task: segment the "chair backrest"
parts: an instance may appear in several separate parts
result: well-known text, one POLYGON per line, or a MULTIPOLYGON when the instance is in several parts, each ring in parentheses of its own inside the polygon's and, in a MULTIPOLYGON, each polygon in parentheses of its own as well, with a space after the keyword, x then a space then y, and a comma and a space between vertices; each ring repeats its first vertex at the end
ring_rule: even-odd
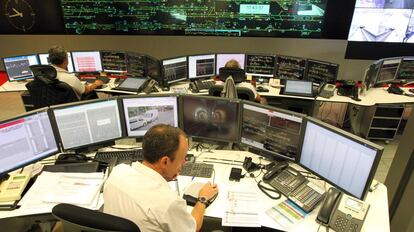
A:
MULTIPOLYGON (((248 100, 253 101, 255 100, 255 96, 254 92, 250 89, 245 87, 237 87, 236 85, 236 88, 238 99, 248 100)), ((211 96, 215 96, 220 97, 221 95, 221 93, 224 87, 223 85, 215 85, 209 88, 209 95, 211 96)))
POLYGON ((34 76, 34 80, 26 84, 26 88, 27 88, 30 94, 34 108, 39 108, 52 105, 72 102, 79 101, 79 100, 72 87, 66 83, 59 81, 56 77, 57 73, 54 67, 47 65, 31 65, 30 68, 34 76))
POLYGON ((109 231, 114 232, 118 231, 121 232, 140 232, 139 228, 136 224, 131 221, 127 219, 115 216, 98 211, 92 210, 77 206, 65 203, 61 203, 52 208, 52 215, 56 218, 62 222, 64 231, 67 232, 105 232, 109 231))
POLYGON ((224 82, 226 81, 227 77, 232 76, 235 83, 240 83, 245 81, 246 79, 246 75, 245 70, 238 68, 229 68, 223 67, 219 69, 219 79, 224 82))

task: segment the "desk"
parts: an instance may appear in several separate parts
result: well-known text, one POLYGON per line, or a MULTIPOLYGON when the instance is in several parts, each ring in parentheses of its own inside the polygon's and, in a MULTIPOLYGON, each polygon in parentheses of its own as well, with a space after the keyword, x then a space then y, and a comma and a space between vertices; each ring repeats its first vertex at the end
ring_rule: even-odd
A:
POLYGON ((13 82, 7 81, 0 87, 0 92, 9 92, 26 91, 27 89, 25 85, 29 82, 27 81, 17 81, 13 82))

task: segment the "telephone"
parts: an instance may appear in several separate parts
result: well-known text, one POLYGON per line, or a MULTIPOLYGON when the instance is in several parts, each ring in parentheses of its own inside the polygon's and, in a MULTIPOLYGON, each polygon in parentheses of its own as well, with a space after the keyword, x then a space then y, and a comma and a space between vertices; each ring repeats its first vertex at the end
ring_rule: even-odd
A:
POLYGON ((360 232, 369 209, 369 204, 359 200, 353 197, 343 194, 338 190, 334 188, 330 188, 321 207, 317 217, 316 221, 321 224, 326 225, 331 228, 338 232, 347 231, 351 231, 360 232))
POLYGON ((387 90, 389 94, 390 93, 401 95, 405 92, 401 89, 401 88, 396 85, 397 84, 392 83, 387 90))
POLYGON ((281 172, 289 166, 290 165, 286 162, 281 162, 279 163, 274 165, 271 170, 268 171, 263 177, 263 181, 267 182, 269 181, 275 176, 281 172))
POLYGON ((342 81, 338 81, 337 86, 338 90, 337 93, 339 96, 347 96, 353 99, 353 100, 360 101, 358 91, 357 83, 354 81, 344 80, 340 80, 342 81))
POLYGON ((252 172, 260 169, 260 166, 257 164, 252 162, 252 158, 250 157, 245 157, 243 164, 243 168, 248 172, 252 172))
POLYGON ((190 89, 192 93, 199 93, 199 89, 196 83, 197 82, 190 82, 189 85, 189 89, 190 89))
POLYGON ((146 94, 148 94, 152 92, 158 92, 157 88, 156 90, 157 81, 156 81, 153 79, 148 79, 146 83, 144 85, 142 89, 142 93, 143 92, 146 94))
POLYGON ((329 98, 333 96, 334 94, 334 92, 336 88, 336 86, 332 84, 324 83, 326 84, 321 85, 318 90, 319 96, 326 98, 329 98))
POLYGON ((10 176, 8 180, 3 183, 2 186, 0 193, 0 202, 3 202, 20 200, 22 192, 23 192, 29 181, 31 177, 31 175, 27 173, 22 173, 18 174, 15 174, 10 176))

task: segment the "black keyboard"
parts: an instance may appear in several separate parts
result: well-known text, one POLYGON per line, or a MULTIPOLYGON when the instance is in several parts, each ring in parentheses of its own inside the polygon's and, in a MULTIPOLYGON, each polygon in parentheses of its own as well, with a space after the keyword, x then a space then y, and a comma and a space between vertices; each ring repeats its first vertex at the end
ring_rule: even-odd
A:
POLYGON ((97 161, 107 163, 114 166, 121 163, 125 163, 129 164, 136 161, 140 161, 140 163, 143 159, 142 149, 136 149, 134 150, 130 150, 110 151, 98 151, 95 155, 94 160, 97 161))
POLYGON ((214 169, 214 165, 211 164, 201 163, 186 162, 182 167, 180 174, 180 175, 187 176, 201 177, 206 178, 210 178, 214 169))
POLYGON ((197 83, 197 87, 200 89, 198 90, 208 89, 213 86, 215 85, 215 81, 213 80, 206 80, 204 81, 198 81, 197 83))

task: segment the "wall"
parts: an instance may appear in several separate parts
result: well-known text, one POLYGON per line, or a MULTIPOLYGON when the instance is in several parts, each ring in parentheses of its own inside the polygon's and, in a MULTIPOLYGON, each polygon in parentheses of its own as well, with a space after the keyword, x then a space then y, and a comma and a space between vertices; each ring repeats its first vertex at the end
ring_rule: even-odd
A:
POLYGON ((347 42, 342 40, 300 39, 274 38, 251 38, 180 36, 117 36, 107 35, 103 36, 49 35, 2 35, 0 38, 0 57, 10 56, 22 54, 47 52, 47 49, 52 45, 59 44, 64 46, 69 50, 82 50, 86 49, 93 50, 101 50, 105 49, 112 50, 121 50, 138 52, 150 55, 160 59, 170 57, 201 53, 231 52, 250 53, 266 53, 287 55, 318 59, 341 64, 340 65, 339 79, 362 80, 365 69, 372 61, 350 60, 345 60, 344 57, 347 42))

